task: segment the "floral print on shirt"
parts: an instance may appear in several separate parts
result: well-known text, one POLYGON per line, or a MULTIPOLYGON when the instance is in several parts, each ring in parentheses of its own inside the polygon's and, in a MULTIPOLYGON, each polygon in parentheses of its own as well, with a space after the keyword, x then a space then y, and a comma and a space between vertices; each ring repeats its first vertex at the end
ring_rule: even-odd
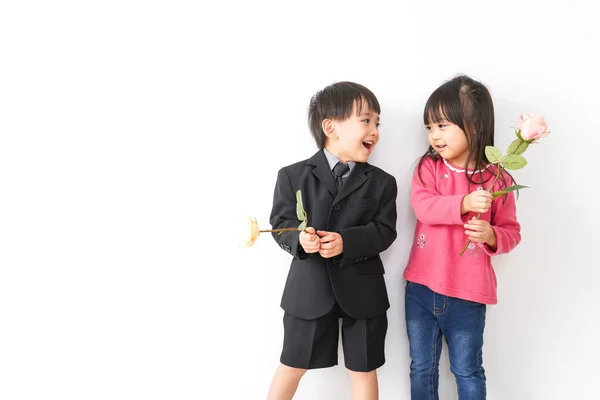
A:
POLYGON ((417 239, 417 247, 422 249, 425 248, 425 242, 426 244, 425 235, 421 233, 417 239))

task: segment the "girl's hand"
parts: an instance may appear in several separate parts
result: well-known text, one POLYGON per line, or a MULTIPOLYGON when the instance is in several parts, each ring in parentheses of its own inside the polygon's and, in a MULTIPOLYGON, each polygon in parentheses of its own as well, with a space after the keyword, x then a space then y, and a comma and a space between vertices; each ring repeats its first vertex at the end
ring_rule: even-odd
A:
POLYGON ((300 232, 299 239, 300 244, 306 253, 314 253, 319 252, 321 244, 320 239, 316 234, 314 227, 307 227, 306 229, 300 232))
POLYGON ((469 222, 463 226, 467 229, 465 233, 471 241, 480 243, 484 243, 493 249, 495 249, 497 244, 495 234, 489 222, 473 217, 469 222))
POLYGON ((320 237, 320 243, 321 245, 319 253, 324 258, 330 258, 338 255, 343 252, 343 240, 340 234, 336 232, 318 231, 316 232, 320 237))
POLYGON ((461 203, 461 214, 464 214, 470 211, 472 212, 483 213, 487 212, 490 208, 493 200, 493 195, 489 192, 485 190, 475 190, 469 194, 464 197, 461 203))

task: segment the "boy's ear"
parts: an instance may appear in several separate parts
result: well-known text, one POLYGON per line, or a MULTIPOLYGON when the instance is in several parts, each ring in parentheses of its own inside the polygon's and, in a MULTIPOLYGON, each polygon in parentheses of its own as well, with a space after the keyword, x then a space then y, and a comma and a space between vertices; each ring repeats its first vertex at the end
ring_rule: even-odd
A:
POLYGON ((333 120, 329 119, 324 119, 322 122, 322 129, 325 135, 329 138, 336 138, 335 131, 335 124, 333 120))

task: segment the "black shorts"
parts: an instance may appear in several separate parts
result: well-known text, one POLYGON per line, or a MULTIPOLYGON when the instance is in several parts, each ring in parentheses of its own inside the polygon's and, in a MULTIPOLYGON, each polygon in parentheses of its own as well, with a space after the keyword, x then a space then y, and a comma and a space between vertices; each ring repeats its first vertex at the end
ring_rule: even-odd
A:
POLYGON ((283 320, 284 326, 284 339, 283 348, 280 360, 282 364, 295 368, 312 369, 331 367, 338 364, 338 343, 340 319, 342 319, 342 342, 346 368, 353 371, 362 372, 367 372, 377 369, 385 363, 384 346, 388 323, 386 313, 364 320, 358 320, 350 317, 336 304, 333 310, 321 317, 310 320, 301 319, 285 312, 283 320))

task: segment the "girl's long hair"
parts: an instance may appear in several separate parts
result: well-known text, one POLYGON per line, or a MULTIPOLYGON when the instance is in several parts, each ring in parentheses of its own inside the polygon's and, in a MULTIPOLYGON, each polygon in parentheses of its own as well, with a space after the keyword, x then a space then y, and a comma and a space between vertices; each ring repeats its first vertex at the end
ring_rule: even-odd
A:
MULTIPOLYGON (((487 88, 481 83, 465 75, 460 75, 439 86, 430 96, 424 108, 423 119, 425 125, 436 124, 444 120, 453 123, 464 131, 469 149, 464 168, 468 172, 468 166, 474 164, 475 173, 464 173, 470 184, 483 185, 495 176, 497 172, 496 167, 491 167, 485 153, 486 146, 494 146, 494 109, 491 96, 487 88), (482 170, 491 169, 492 175, 485 179, 482 170)), ((421 180, 421 168, 424 161, 428 158, 436 160, 440 157, 431 144, 425 153, 420 157, 418 165, 418 175, 421 180)), ((511 175, 506 172, 500 175, 499 183, 501 187, 507 187, 507 176, 511 175)))

